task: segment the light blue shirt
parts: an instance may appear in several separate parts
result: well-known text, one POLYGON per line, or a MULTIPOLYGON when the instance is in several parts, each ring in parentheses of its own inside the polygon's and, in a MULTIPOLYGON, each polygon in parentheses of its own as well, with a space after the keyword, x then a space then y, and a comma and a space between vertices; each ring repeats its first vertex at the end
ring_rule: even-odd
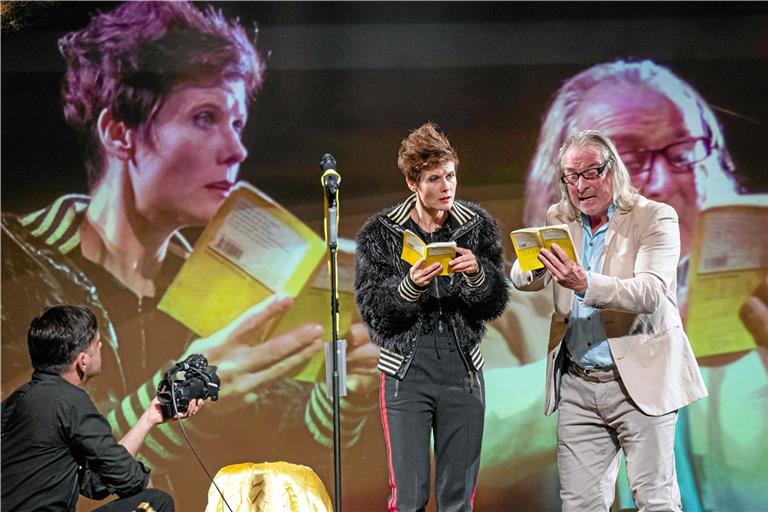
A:
MULTIPOLYGON (((577 293, 574 299, 565 339, 566 345, 572 361, 584 368, 598 367, 614 367, 615 363, 611 354, 600 310, 583 305, 583 296, 577 293)), ((608 210, 608 222, 604 225, 593 235, 591 229, 589 219, 586 215, 582 214, 583 226, 583 244, 581 258, 581 262, 587 273, 587 290, 589 286, 589 275, 593 272, 597 273, 601 271, 600 263, 604 250, 607 228, 616 210, 615 205, 611 205, 608 210)))

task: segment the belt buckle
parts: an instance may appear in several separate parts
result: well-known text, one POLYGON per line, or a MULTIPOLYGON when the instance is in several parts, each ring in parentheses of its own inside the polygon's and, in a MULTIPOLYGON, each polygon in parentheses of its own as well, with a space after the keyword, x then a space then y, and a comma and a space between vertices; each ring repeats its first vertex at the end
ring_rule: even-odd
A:
POLYGON ((591 374, 595 371, 600 371, 595 368, 585 368, 579 367, 580 374, 583 379, 592 382, 600 382, 600 379, 597 377, 591 374))
POLYGON ((592 373, 597 372, 604 372, 608 370, 603 367, 588 368, 584 368, 572 361, 571 360, 570 365, 573 374, 585 380, 591 382, 602 382, 601 379, 596 376, 592 375, 592 373))

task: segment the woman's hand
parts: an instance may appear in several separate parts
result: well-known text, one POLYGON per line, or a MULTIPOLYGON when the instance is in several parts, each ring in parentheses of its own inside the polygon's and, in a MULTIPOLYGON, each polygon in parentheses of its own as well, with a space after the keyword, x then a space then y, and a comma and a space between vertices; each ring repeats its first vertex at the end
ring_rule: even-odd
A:
POLYGON ((410 278, 417 286, 424 287, 428 286, 434 278, 436 276, 440 273, 442 267, 441 267, 440 263, 434 263, 428 267, 424 268, 425 258, 421 258, 412 266, 409 272, 410 278))
POLYGON ((448 263, 451 272, 460 272, 473 274, 479 271, 479 265, 475 256, 470 249, 460 247, 456 247, 456 251, 459 255, 448 263))

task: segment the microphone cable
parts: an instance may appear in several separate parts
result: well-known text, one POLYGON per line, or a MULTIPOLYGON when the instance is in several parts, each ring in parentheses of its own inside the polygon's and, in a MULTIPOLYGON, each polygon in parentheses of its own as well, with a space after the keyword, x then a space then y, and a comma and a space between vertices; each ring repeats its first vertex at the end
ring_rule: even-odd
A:
MULTIPOLYGON (((190 440, 183 424, 183 418, 178 415, 178 411, 175 392, 175 387, 172 379, 171 390, 171 402, 174 415, 176 417, 184 437, 190 449, 198 463, 218 492, 229 512, 233 512, 233 510, 227 501, 223 493, 208 470, 195 449, 190 440)), ((192 370, 201 375, 203 374, 196 369, 191 367, 184 372, 192 370)))

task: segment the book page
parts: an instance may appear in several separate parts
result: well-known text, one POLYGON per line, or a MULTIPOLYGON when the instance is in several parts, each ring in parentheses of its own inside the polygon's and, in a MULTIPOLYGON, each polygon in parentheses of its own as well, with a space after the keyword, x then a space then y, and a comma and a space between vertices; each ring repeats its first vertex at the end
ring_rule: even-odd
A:
POLYGON ((520 268, 524 272, 545 267, 537 258, 541 244, 538 233, 527 230, 525 231, 513 231, 510 235, 520 268))
POLYGON ((158 308, 185 325, 200 336, 207 336, 227 325, 244 311, 278 293, 295 298, 307 282, 325 253, 325 245, 322 239, 294 216, 257 189, 241 181, 221 206, 196 243, 194 249, 159 302, 158 308))
POLYGON ((686 328, 694 353, 699 357, 746 350, 755 347, 754 340, 739 318, 739 310, 747 298, 764 278, 768 271, 768 239, 765 227, 768 220, 768 207, 731 205, 718 207, 702 212, 694 241, 693 253, 688 275, 689 285, 688 310, 686 328))
POLYGON ((545 249, 551 250, 552 244, 555 243, 568 254, 571 260, 578 262, 579 260, 575 251, 569 230, 566 226, 553 226, 541 228, 540 232, 545 249))
POLYGON ((440 273, 438 275, 446 276, 452 274, 449 265, 450 261, 456 257, 456 242, 444 243, 438 242, 427 246, 425 266, 429 266, 435 263, 440 263, 442 268, 440 273))
POLYGON ((540 246, 540 242, 539 238, 536 233, 527 231, 529 232, 512 232, 511 235, 515 246, 520 249, 537 248, 537 253, 540 246))
POLYGON ((765 246, 766 235, 765 212, 758 208, 743 208, 736 210, 721 208, 702 217, 703 231, 701 246, 702 257, 698 263, 697 273, 703 274, 763 268, 767 265, 765 246))
POLYGON ((413 265, 426 254, 426 245, 416 234, 409 230, 405 230, 403 234, 403 245, 401 255, 401 259, 413 265))
POLYGON ((265 209, 254 205, 243 199, 238 199, 225 219, 220 229, 209 246, 250 275, 274 291, 282 290, 298 265, 305 256, 309 246, 308 242, 289 226, 265 209))

